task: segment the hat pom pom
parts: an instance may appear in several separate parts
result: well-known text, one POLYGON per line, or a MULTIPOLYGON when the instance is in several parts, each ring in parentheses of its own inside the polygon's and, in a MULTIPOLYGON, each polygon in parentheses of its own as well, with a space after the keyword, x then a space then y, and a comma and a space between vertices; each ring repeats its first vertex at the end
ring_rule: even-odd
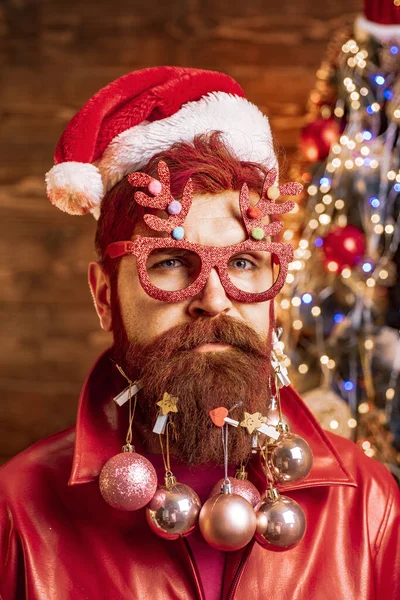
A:
POLYGON ((46 174, 47 194, 51 202, 61 210, 72 215, 81 215, 91 212, 95 214, 99 212, 99 208, 104 194, 104 190, 101 176, 99 170, 93 164, 70 161, 56 165, 46 174))

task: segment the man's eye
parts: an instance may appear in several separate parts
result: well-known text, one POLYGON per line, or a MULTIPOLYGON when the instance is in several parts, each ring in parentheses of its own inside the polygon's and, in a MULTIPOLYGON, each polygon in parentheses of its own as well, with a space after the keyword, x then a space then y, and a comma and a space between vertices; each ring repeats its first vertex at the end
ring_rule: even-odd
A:
POLYGON ((244 258, 234 258, 230 263, 234 268, 242 270, 247 270, 254 269, 256 266, 253 262, 248 259, 244 258))
POLYGON ((157 263, 156 263, 150 268, 155 269, 169 269, 176 268, 182 266, 183 266, 183 262, 179 259, 173 258, 169 258, 171 259, 166 259, 157 263))

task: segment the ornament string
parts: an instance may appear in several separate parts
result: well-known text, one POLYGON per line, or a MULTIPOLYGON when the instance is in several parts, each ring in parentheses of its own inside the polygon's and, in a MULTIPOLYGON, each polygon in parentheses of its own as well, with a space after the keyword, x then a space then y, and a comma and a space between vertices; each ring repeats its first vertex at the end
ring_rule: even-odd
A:
POLYGON ((126 374, 120 365, 116 364, 116 366, 121 375, 125 378, 129 385, 129 393, 128 391, 129 396, 128 400, 129 422, 128 430, 126 438, 126 442, 128 446, 132 446, 133 432, 133 422, 136 409, 137 402, 137 398, 136 394, 133 404, 132 408, 132 387, 134 383, 126 374))
POLYGON ((228 470, 228 451, 229 431, 229 427, 227 423, 226 423, 222 429, 221 427, 222 443, 224 458, 224 467, 225 483, 229 483, 228 470))
POLYGON ((259 449, 265 465, 265 469, 266 477, 270 489, 274 489, 274 477, 272 473, 269 465, 265 448, 261 443, 259 439, 258 441, 259 449))
POLYGON ((283 422, 283 416, 281 407, 280 390, 279 386, 278 375, 280 371, 280 367, 279 366, 274 369, 274 379, 275 391, 274 398, 276 399, 277 403, 278 412, 279 418, 279 423, 283 422))
POLYGON ((164 466, 165 472, 165 477, 171 477, 173 474, 171 470, 170 459, 170 434, 172 437, 176 436, 176 433, 174 424, 170 419, 166 426, 165 435, 165 449, 164 444, 162 438, 162 434, 159 434, 160 447, 164 466))

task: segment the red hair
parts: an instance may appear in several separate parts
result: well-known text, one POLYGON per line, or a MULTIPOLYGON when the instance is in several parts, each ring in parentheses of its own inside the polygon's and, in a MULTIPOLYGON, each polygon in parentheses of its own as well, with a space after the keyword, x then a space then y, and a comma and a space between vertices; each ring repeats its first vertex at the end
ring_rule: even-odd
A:
MULTIPOLYGON (((239 191, 245 181, 251 191, 261 193, 262 184, 268 171, 266 167, 257 163, 240 161, 225 144, 219 132, 196 136, 192 143, 178 142, 167 151, 155 155, 141 171, 157 178, 157 165, 160 160, 166 161, 171 175, 171 191, 175 198, 180 198, 187 180, 191 177, 194 187, 194 193, 203 193, 216 194, 229 190, 239 191)), ((95 244, 98 258, 108 274, 113 275, 119 261, 104 258, 106 247, 112 242, 131 239, 135 225, 143 215, 144 209, 134 201, 135 188, 130 185, 126 177, 111 189, 103 200, 96 233, 95 244)))

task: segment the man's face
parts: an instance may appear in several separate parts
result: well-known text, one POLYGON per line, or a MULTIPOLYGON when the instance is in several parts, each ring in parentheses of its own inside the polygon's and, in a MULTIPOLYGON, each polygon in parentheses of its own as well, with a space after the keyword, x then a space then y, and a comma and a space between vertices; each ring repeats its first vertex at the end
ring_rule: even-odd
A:
MULTIPOLYGON (((244 412, 267 414, 268 383, 270 374, 269 351, 269 302, 255 303, 240 303, 229 298, 222 285, 216 270, 212 270, 204 288, 196 295, 180 302, 170 303, 153 299, 143 290, 138 277, 135 256, 124 256, 121 261, 116 285, 111 294, 112 326, 114 337, 114 357, 131 379, 141 378, 143 386, 134 418, 150 436, 158 411, 156 403, 167 392, 179 398, 178 413, 173 415, 177 438, 173 453, 185 463, 223 462, 220 430, 211 421, 209 414, 212 409, 222 406, 232 410, 231 417, 240 421, 244 412)), ((230 191, 220 195, 196 195, 184 224, 185 240, 205 246, 232 246, 245 240, 247 236, 242 222, 238 203, 239 193, 230 191)), ((246 459, 250 449, 250 436, 240 427, 230 433, 230 460, 237 463, 246 459)), ((133 235, 158 236, 142 222, 137 224, 133 235)), ((272 269, 268 286, 272 284, 272 269)), ((267 262, 267 281, 270 266, 267 262)))
MULTIPOLYGON (((136 269, 136 258, 127 255, 121 261, 118 280, 118 295, 122 319, 128 340, 141 345, 149 344, 157 337, 176 325, 184 325, 201 316, 214 319, 221 315, 234 318, 245 323, 266 340, 269 328, 269 303, 243 303, 232 300, 227 296, 215 268, 211 273, 205 287, 194 297, 175 303, 161 302, 147 295, 141 286, 136 269)), ((184 224, 185 237, 188 241, 207 246, 230 246, 243 241, 247 238, 240 213, 238 199, 240 193, 231 191, 216 195, 195 195, 189 212, 184 224)), ((134 235, 151 236, 158 235, 141 222, 135 228, 134 235)), ((218 344, 212 347, 202 346, 197 348, 195 352, 216 351, 224 351, 223 347, 218 344)), ((254 202, 259 198, 253 193, 252 198, 254 202)))

